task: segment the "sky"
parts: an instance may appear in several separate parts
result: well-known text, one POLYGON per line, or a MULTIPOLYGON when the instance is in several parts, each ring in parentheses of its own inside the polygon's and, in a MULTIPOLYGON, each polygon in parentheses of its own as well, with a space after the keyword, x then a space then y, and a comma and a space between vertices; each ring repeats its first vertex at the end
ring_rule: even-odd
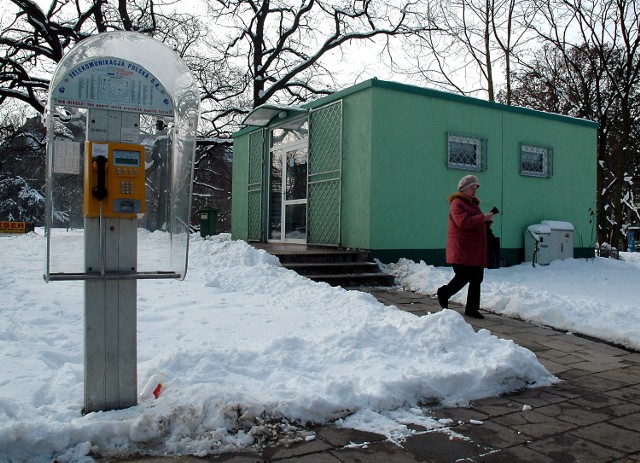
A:
MULTIPOLYGON (((315 439, 303 423, 323 423, 381 433, 394 442, 414 432, 406 424, 416 423, 428 430, 453 433, 444 421, 433 419, 423 404, 463 407, 472 401, 513 390, 554 384, 559 380, 546 370, 532 352, 483 328, 476 333, 458 311, 446 310, 420 317, 382 304, 369 294, 313 282, 281 266, 275 257, 224 234, 204 239, 197 235, 191 236, 188 274, 184 280, 139 280, 137 310, 138 392, 156 375, 164 377, 158 399, 147 396, 128 409, 80 414, 84 399, 83 370, 83 282, 43 282, 45 243, 42 228, 25 235, 0 235, 0 462, 93 462, 98 457, 137 455, 209 455, 228 452, 258 450, 272 432, 293 441, 315 439)), ((580 332, 638 349, 640 345, 639 318, 634 300, 638 289, 633 277, 640 263, 635 254, 623 253, 625 260, 569 259, 535 267, 529 264, 486 271, 481 304, 490 311, 568 330, 567 336, 580 332)), ((404 289, 430 294, 452 276, 451 269, 402 260, 387 267, 404 289)), ((139 254, 153 254, 164 240, 162 233, 138 231, 139 254)), ((71 230, 52 252, 71 256, 82 243, 82 230, 71 230)), ((464 290, 453 299, 463 302, 464 290)))

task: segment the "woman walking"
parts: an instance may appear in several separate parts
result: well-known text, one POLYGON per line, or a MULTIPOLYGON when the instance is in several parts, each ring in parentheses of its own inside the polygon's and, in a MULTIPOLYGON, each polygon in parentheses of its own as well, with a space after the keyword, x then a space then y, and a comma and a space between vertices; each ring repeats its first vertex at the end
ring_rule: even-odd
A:
POLYGON ((493 212, 483 214, 479 206, 480 201, 476 196, 476 192, 480 185, 476 176, 472 175, 467 175, 460 180, 457 187, 458 191, 448 197, 450 206, 446 247, 446 262, 452 265, 454 272, 454 276, 450 282, 436 290, 439 303, 442 308, 447 308, 449 299, 469 283, 465 311, 465 315, 475 318, 485 318, 479 311, 481 287, 484 271, 488 264, 487 239, 487 223, 493 223, 493 212))

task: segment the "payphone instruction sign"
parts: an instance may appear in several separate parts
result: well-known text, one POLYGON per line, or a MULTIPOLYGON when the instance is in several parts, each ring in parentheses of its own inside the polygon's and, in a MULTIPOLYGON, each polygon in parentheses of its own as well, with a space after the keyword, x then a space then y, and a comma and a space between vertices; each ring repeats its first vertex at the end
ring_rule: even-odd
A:
POLYGON ((173 116, 173 109, 169 95, 156 77, 143 67, 135 63, 118 58, 111 58, 105 57, 88 60, 80 64, 68 72, 54 91, 52 97, 55 105, 114 110, 151 114, 173 116))

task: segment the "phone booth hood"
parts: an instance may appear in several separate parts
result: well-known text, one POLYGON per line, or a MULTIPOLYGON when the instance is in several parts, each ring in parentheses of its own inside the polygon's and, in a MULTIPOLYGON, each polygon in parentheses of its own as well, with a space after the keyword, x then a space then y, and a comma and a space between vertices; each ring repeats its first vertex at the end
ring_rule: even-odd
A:
POLYGON ((66 54, 55 69, 49 88, 47 111, 47 145, 46 214, 47 249, 45 280, 91 279, 83 265, 83 196, 82 191, 83 161, 89 121, 82 121, 91 110, 106 110, 107 114, 118 114, 122 121, 139 119, 139 123, 122 126, 120 140, 142 146, 143 171, 153 172, 154 179, 147 175, 147 208, 144 216, 137 214, 138 228, 137 241, 138 267, 130 278, 184 278, 187 270, 193 176, 200 98, 196 79, 178 55, 163 43, 136 32, 110 32, 96 35, 82 41, 66 54), (160 196, 158 209, 163 210, 161 223, 150 214, 150 197, 160 196))

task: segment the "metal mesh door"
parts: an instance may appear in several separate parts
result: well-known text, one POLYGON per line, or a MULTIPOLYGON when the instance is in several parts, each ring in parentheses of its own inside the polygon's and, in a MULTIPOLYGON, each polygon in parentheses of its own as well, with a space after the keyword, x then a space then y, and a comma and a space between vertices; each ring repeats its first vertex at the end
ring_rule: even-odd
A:
POLYGON ((263 163, 264 141, 264 131, 260 130, 251 134, 249 140, 248 186, 248 228, 247 239, 250 240, 260 241, 262 236, 262 195, 263 163))
POLYGON ((342 103, 340 101, 310 112, 309 160, 308 167, 308 216, 307 220, 308 228, 307 242, 311 244, 334 245, 340 245, 341 174, 342 162, 342 103))

